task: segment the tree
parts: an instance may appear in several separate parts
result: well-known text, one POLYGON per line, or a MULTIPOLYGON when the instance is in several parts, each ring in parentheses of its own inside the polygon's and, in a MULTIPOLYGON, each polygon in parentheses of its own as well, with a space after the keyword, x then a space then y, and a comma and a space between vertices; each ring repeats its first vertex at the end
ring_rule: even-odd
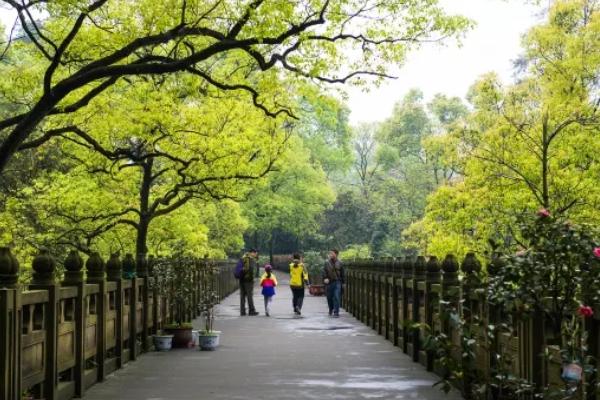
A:
POLYGON ((0 121, 0 173, 23 143, 44 123, 53 120, 53 116, 77 112, 110 87, 125 80, 134 84, 143 80, 136 77, 185 71, 220 89, 249 93, 255 104, 270 115, 292 112, 284 106, 270 103, 261 97, 261 88, 255 84, 253 71, 274 75, 286 72, 297 78, 329 83, 362 82, 365 76, 379 78, 387 76, 387 64, 401 62, 407 50, 420 41, 437 40, 458 34, 470 25, 463 17, 446 16, 436 1, 406 1, 305 0, 300 3, 263 0, 231 1, 168 0, 159 3, 147 0, 136 2, 97 0, 91 2, 79 0, 66 2, 54 0, 21 2, 14 0, 1 0, 18 13, 21 27, 29 40, 11 48, 6 58, 12 62, 3 72, 7 75, 24 74, 30 78, 18 112, 10 113, 0 121), (222 60, 233 54, 240 58, 239 64, 222 66, 222 60), (40 23, 32 16, 36 11, 47 16, 40 23), (20 60, 32 58, 34 63, 25 64, 20 60))
POLYGON ((317 231, 320 217, 327 208, 333 203, 335 196, 332 188, 319 164, 312 163, 310 153, 299 138, 293 137, 289 148, 279 159, 275 170, 262 185, 258 185, 250 195, 248 201, 244 203, 244 214, 248 217, 250 224, 248 235, 263 234, 267 239, 271 261, 272 257, 276 232, 284 232, 300 238, 310 235, 317 231))
POLYGON ((401 232, 416 220, 423 216, 426 196, 434 190, 436 184, 422 142, 433 135, 433 120, 423 100, 423 94, 419 90, 413 89, 400 101, 395 105, 392 115, 382 123, 377 135, 378 143, 377 159, 382 166, 381 171, 377 177, 371 198, 375 229, 370 241, 372 253, 376 255, 392 255, 400 252, 401 240, 401 232))
POLYGON ((346 105, 337 99, 325 93, 313 85, 304 85, 297 88, 299 100, 299 111, 298 115, 299 119, 295 124, 295 132, 302 137, 304 145, 310 152, 312 159, 320 164, 329 179, 333 181, 337 180, 347 172, 352 163, 352 151, 351 147, 352 133, 348 120, 350 112, 346 105))
MULTIPOLYGON (((53 244, 72 245, 88 253, 93 244, 118 226, 129 226, 135 230, 137 262, 144 262, 148 249, 148 238, 152 222, 175 212, 190 202, 198 207, 216 200, 243 198, 250 187, 247 182, 264 177, 272 168, 288 137, 281 118, 272 119, 264 116, 260 110, 248 106, 247 102, 231 97, 220 97, 221 91, 207 87, 203 95, 190 95, 190 83, 175 76, 160 82, 149 81, 121 92, 114 91, 103 102, 95 101, 86 109, 97 118, 89 118, 83 113, 68 119, 68 127, 51 130, 39 139, 51 146, 57 136, 65 140, 60 146, 64 159, 64 171, 53 171, 35 183, 44 186, 46 193, 25 199, 35 220, 55 233, 44 240, 53 244)), ((200 225, 201 219, 192 210, 188 210, 189 217, 200 225)), ((190 243, 207 242, 199 239, 190 243)), ((231 250, 231 246, 222 246, 223 249, 231 250)))
POLYGON ((524 68, 517 82, 511 85, 503 85, 495 75, 489 74, 478 81, 471 90, 469 98, 474 110, 461 125, 452 130, 454 153, 460 155, 460 167, 464 175, 464 181, 451 182, 431 197, 422 228, 432 236, 427 248, 436 254, 442 253, 442 245, 450 240, 457 242, 458 255, 464 253, 468 244, 484 251, 489 240, 510 247, 519 240, 515 227, 518 215, 542 207, 577 222, 599 221, 597 210, 600 198, 597 182, 600 149, 595 139, 600 132, 600 95, 597 86, 600 63, 600 12, 595 1, 568 0, 554 3, 549 12, 547 22, 533 28, 524 39, 524 55, 519 64, 524 68))
POLYGON ((360 190, 366 200, 369 196, 369 192, 372 188, 375 179, 381 168, 380 162, 377 158, 378 144, 376 138, 377 124, 361 124, 355 129, 354 146, 354 154, 355 158, 354 165, 354 169, 360 190))

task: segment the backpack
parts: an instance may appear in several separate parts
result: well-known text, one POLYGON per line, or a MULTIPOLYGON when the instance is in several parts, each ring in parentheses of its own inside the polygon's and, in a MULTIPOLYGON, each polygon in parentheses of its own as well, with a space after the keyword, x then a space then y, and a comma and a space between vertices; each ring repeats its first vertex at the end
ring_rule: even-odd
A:
POLYGON ((236 265, 234 272, 234 276, 236 279, 240 279, 243 278, 244 273, 243 272, 243 268, 244 264, 243 259, 239 259, 236 265))

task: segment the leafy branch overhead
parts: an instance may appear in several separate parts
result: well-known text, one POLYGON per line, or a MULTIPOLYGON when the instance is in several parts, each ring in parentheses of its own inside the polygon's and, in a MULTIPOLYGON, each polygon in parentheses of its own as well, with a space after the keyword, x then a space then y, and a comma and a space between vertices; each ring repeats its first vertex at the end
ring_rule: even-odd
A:
POLYGON ((461 17, 446 16, 436 1, 308 0, 293 2, 269 0, 233 1, 170 0, 159 2, 144 0, 134 3, 123 1, 31 1, 1 0, 16 11, 26 41, 11 46, 4 56, 3 73, 13 74, 26 72, 28 96, 15 96, 19 107, 3 116, 0 122, 0 171, 4 170, 18 148, 52 116, 77 112, 112 86, 122 81, 137 83, 138 77, 187 71, 220 90, 249 92, 254 103, 268 113, 276 114, 288 108, 282 104, 267 108, 261 97, 262 88, 246 77, 252 71, 327 83, 363 83, 366 76, 377 80, 387 77, 389 65, 402 61, 407 50, 418 43, 455 36, 469 27, 470 22, 461 17), (235 79, 227 79, 222 64, 227 55, 235 55, 239 60, 235 68, 240 72, 235 79), (35 63, 22 64, 25 59, 35 63), (35 15, 45 15, 41 21, 35 15))

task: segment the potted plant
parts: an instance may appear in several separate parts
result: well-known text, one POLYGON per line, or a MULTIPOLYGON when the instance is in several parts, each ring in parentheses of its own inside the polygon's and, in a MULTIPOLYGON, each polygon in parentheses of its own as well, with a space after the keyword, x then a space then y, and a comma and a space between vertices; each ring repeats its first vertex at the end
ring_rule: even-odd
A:
MULTIPOLYGON (((173 278, 173 270, 169 261, 164 259, 160 259, 155 262, 149 277, 149 284, 155 295, 155 300, 164 299, 170 294, 169 291, 173 278)), ((158 351, 169 351, 172 347, 173 334, 160 330, 153 335, 154 348, 158 351)))
POLYGON ((325 294, 325 286, 322 279, 322 274, 324 259, 319 252, 314 251, 310 251, 305 253, 303 258, 305 266, 309 275, 309 279, 311 283, 309 289, 309 294, 316 296, 321 296, 325 294))
POLYGON ((154 346, 157 351, 167 351, 171 350, 174 335, 166 333, 160 330, 157 334, 153 335, 154 346))
MULTIPOLYGON (((172 347, 177 348, 186 348, 191 346, 193 342, 191 317, 192 311, 195 306, 192 302, 195 282, 193 278, 193 261, 181 258, 174 262, 156 262, 153 268, 153 283, 163 297, 168 298, 172 307, 172 321, 163 327, 164 334, 173 335, 172 342, 172 347)), ((157 340, 162 339, 160 335, 155 335, 157 340)))
POLYGON ((219 297, 216 288, 216 281, 219 271, 217 266, 209 263, 205 263, 201 271, 200 277, 202 286, 200 298, 200 310, 204 320, 204 328, 198 332, 198 341, 200 350, 215 350, 219 343, 220 332, 213 329, 215 316, 214 306, 219 302, 219 297))

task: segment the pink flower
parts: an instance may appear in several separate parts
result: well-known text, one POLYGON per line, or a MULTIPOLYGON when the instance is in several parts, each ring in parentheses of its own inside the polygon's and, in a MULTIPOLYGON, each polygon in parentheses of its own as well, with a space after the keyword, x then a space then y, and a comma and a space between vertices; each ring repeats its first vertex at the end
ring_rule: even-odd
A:
POLYGON ((578 311, 577 311, 579 315, 584 317, 585 318, 592 317, 594 313, 592 308, 588 306, 582 305, 578 308, 578 311))
POLYGON ((543 208, 539 210, 538 211, 538 216, 545 218, 550 216, 550 211, 544 208, 543 208))
POLYGON ((596 258, 600 258, 600 247, 596 247, 595 249, 594 247, 593 253, 596 258))

